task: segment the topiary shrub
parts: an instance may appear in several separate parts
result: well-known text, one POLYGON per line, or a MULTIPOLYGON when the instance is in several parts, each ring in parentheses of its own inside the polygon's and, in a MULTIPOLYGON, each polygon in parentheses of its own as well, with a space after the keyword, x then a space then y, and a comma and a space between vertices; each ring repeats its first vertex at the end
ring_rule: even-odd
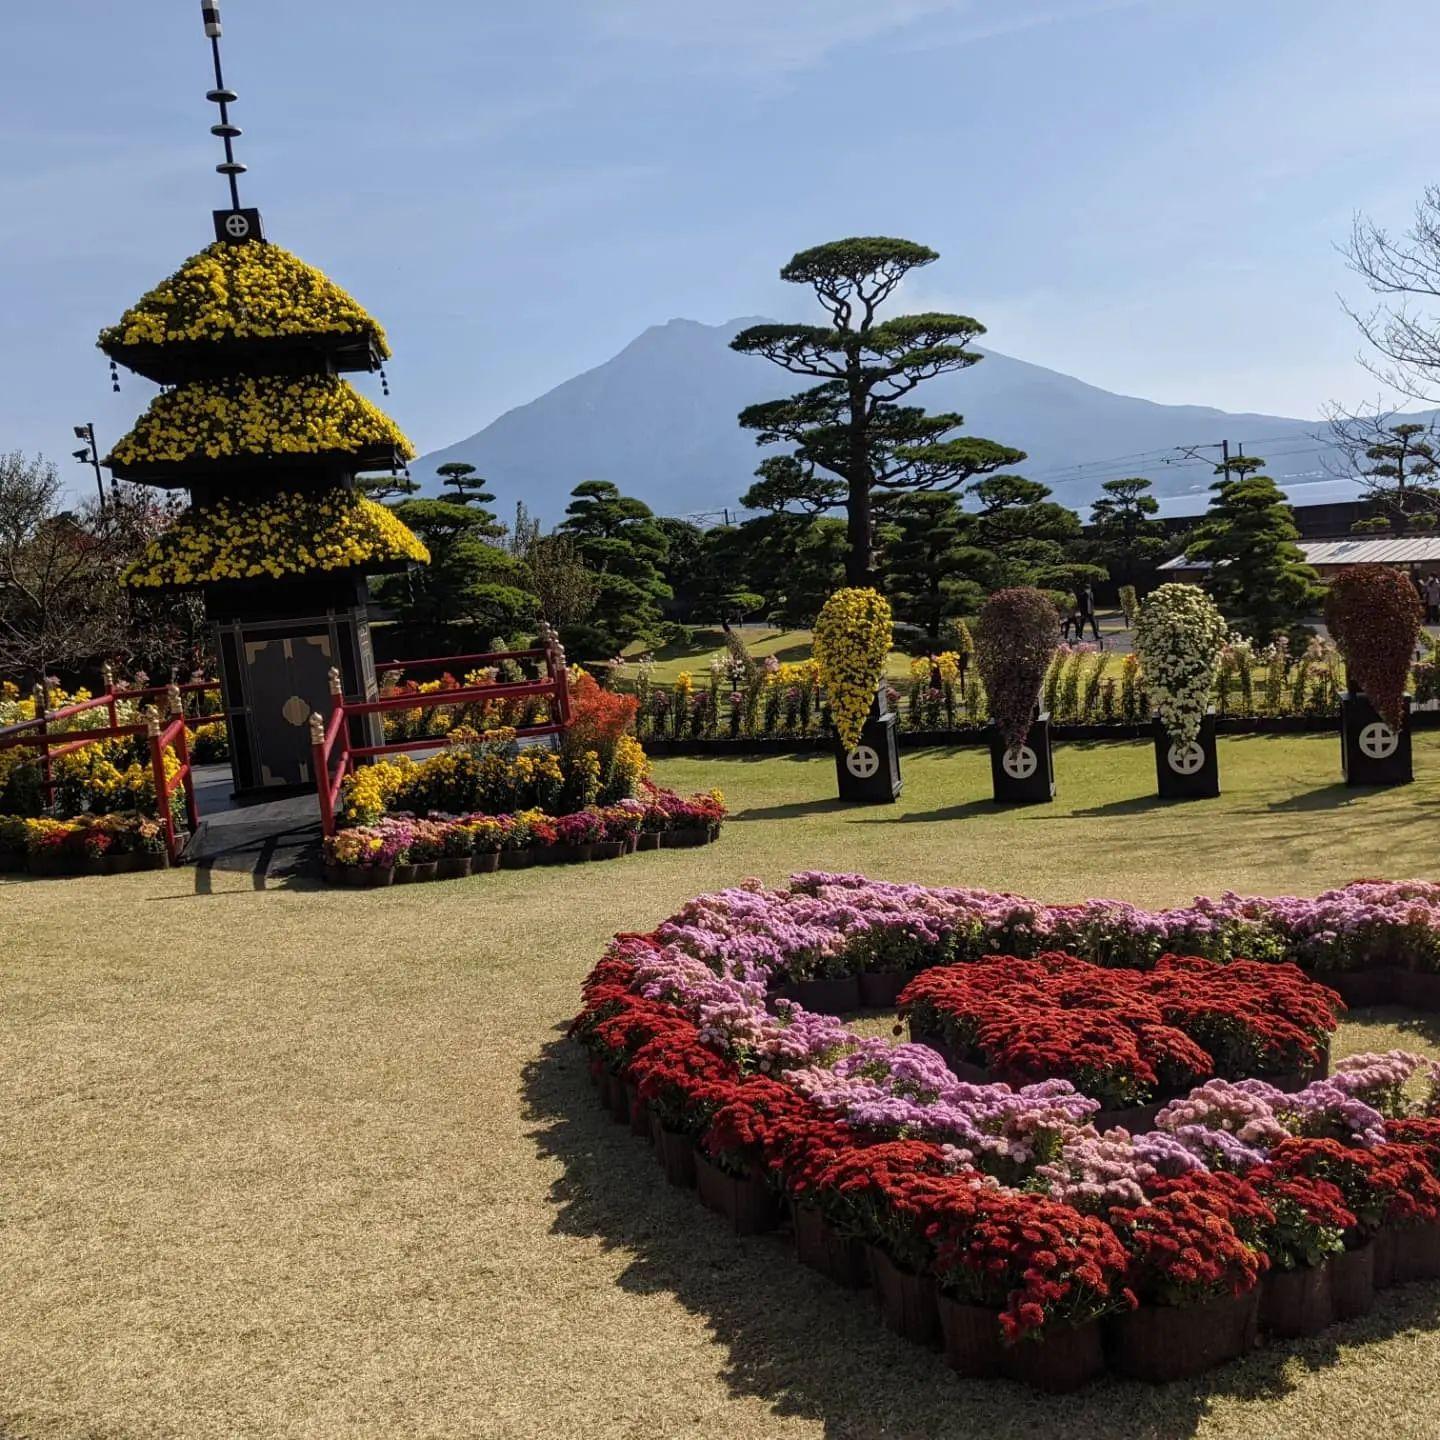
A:
POLYGON ((1403 700, 1410 663, 1425 613, 1412 581, 1400 570, 1378 566, 1351 566, 1339 572, 1331 582, 1324 604, 1325 621, 1345 661, 1349 686, 1363 693, 1386 723, 1399 730, 1403 719, 1403 700))
POLYGON ((1151 700, 1172 743, 1183 748, 1194 742, 1199 734, 1213 686, 1217 665, 1227 639, 1227 628, 1219 609, 1197 585, 1170 583, 1159 586, 1140 606, 1134 629, 1134 643, 1151 700))
POLYGON ((1045 594, 1031 587, 1015 587, 994 592, 986 602, 979 617, 976 641, 976 662, 989 699, 989 709, 1009 751, 1024 745, 1044 679, 1059 640, 1059 620, 1054 605, 1045 594))

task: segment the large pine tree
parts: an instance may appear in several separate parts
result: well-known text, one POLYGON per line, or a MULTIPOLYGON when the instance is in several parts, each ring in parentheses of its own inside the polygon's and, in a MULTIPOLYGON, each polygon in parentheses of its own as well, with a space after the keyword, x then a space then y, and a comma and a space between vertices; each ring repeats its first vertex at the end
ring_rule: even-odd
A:
POLYGON ((806 476, 832 477, 841 484, 847 517, 846 578, 853 585, 871 584, 874 578, 875 496, 906 490, 956 490, 975 477, 1024 460, 1024 453, 983 439, 957 436, 964 417, 954 413, 932 414, 900 402, 925 380, 975 365, 983 357, 967 346, 985 331, 980 322, 962 315, 923 313, 878 320, 877 312, 907 275, 939 258, 935 251, 901 238, 857 237, 798 252, 780 272, 782 279, 810 287, 829 320, 828 325, 766 324, 743 330, 731 343, 737 351, 761 356, 791 372, 820 382, 790 397, 748 407, 738 419, 762 444, 785 443, 793 446, 792 459, 806 476))

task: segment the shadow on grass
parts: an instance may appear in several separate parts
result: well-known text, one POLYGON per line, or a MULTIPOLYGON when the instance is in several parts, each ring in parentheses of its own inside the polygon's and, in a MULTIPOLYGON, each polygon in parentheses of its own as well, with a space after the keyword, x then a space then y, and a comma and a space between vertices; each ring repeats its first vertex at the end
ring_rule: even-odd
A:
MULTIPOLYGON (((1001 1440, 1053 1431, 1072 1440, 1113 1440, 1116 1436, 1179 1440, 1200 1431, 1215 1401, 1239 1399, 1262 1405, 1294 1391, 1308 1372, 1325 1371, 1358 1346, 1440 1323, 1440 1285, 1387 1291, 1374 1313, 1305 1342, 1277 1344, 1195 1381, 1156 1386, 1105 1378, 1075 1396, 1049 1398, 1007 1381, 966 1381, 949 1372, 941 1357, 889 1334, 864 1293, 847 1293, 798 1263, 784 1234, 737 1238, 689 1192, 672 1188, 660 1180, 650 1147, 600 1109, 578 1046, 556 1037, 523 1071, 524 1115, 539 1153, 564 1167, 551 1188, 554 1235, 591 1239, 624 1257, 617 1283, 629 1295, 669 1297, 702 1320, 725 1355, 721 1373, 732 1394, 765 1401, 775 1414, 818 1421, 833 1440, 886 1436, 986 1436, 1001 1440)), ((1252 1429, 1272 1434, 1279 1417, 1256 1415, 1252 1429)))
POLYGON ((787 819, 819 814, 841 813, 856 808, 851 804, 836 798, 822 799, 817 798, 790 802, 769 806, 749 807, 730 816, 729 824, 751 821, 787 819))
POLYGON ((936 809, 898 814, 878 813, 873 816, 867 816, 864 823, 893 823, 905 824, 917 822, 964 819, 984 814, 1000 814, 1003 808, 989 798, 979 798, 936 809))
POLYGON ((1269 802, 1266 808, 1273 812, 1306 812, 1334 810, 1351 804, 1386 787, 1351 787, 1343 782, 1336 782, 1280 800, 1269 802))
MULTIPOLYGON (((1396 1006, 1377 1006, 1351 1010, 1344 1017, 1346 1027, 1364 1031, 1393 1029, 1414 1037, 1423 1044, 1440 1049, 1440 1014, 1419 1014, 1396 1006)), ((1362 1048, 1380 1048, 1379 1044, 1362 1048)))
POLYGON ((1196 802, 1189 800, 1163 798, 1156 794, 1124 798, 1088 807, 1078 808, 1070 812, 1075 817, 1100 817, 1138 814, 1180 806, 1187 806, 1196 802))

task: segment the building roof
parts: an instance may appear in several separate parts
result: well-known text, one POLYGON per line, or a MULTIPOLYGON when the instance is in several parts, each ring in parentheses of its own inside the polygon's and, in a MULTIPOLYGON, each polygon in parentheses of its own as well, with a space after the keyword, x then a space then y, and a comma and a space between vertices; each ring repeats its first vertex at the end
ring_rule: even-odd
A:
MULTIPOLYGON (((1365 492, 1357 480, 1340 477, 1313 479, 1297 477, 1274 477, 1278 488, 1292 507, 1301 507, 1352 502, 1363 498, 1365 492)), ((1159 519, 1177 519, 1203 515, 1214 496, 1207 486, 1189 492, 1159 497, 1159 519)))
MULTIPOLYGON (((1359 538, 1331 541, 1298 542, 1307 564, 1330 567, 1357 564, 1405 565, 1425 563, 1432 564, 1440 563, 1440 535, 1400 537, 1359 538)), ((1189 559, 1182 555, 1166 562, 1158 568, 1162 571, 1209 569, 1209 562, 1189 559)))

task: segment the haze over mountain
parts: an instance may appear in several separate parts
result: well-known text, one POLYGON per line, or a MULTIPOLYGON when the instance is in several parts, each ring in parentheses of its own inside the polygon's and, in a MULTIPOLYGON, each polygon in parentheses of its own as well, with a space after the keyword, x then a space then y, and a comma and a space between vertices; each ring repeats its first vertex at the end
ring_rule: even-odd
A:
MULTIPOLYGON (((547 523, 561 519, 570 491, 583 479, 608 479, 670 516, 733 512, 763 453, 735 419, 747 404, 793 392, 807 383, 759 359, 729 350, 731 337, 759 319, 743 317, 715 327, 682 318, 649 328, 609 361, 500 416, 478 433, 416 461, 411 472, 432 492, 435 466, 450 461, 469 461, 489 480, 502 516, 518 498, 547 523)), ((1102 390, 1074 377, 988 350, 979 365, 923 384, 913 397, 929 411, 953 410, 965 415, 965 431, 1026 450, 1030 458, 1017 470, 1052 486, 1056 499, 1084 511, 1105 479, 1148 473, 1162 497, 1205 493, 1222 438, 1268 459, 1270 473, 1292 491, 1310 481, 1329 481, 1323 423, 1255 413, 1230 413, 1199 405, 1166 405, 1102 390), (1178 447, 1213 446, 1187 460, 1178 447)))

